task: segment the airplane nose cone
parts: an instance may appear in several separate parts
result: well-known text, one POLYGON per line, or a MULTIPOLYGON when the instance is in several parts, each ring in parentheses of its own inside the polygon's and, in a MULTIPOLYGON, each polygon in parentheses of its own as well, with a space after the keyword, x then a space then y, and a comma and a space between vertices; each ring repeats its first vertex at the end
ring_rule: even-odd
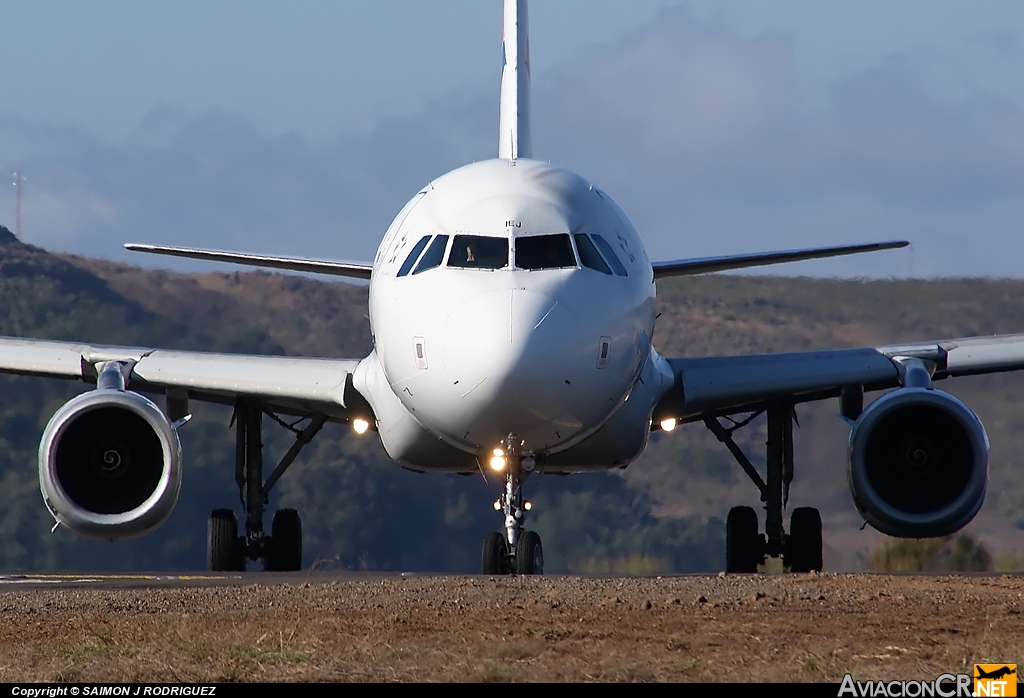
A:
POLYGON ((588 363, 578 321, 571 309, 551 296, 520 289, 508 289, 483 294, 468 301, 452 312, 447 321, 443 341, 444 366, 452 392, 450 403, 459 415, 453 422, 464 421, 467 425, 462 434, 452 435, 488 447, 511 432, 526 440, 526 449, 540 449, 566 439, 578 431, 589 416, 581 372, 588 363))

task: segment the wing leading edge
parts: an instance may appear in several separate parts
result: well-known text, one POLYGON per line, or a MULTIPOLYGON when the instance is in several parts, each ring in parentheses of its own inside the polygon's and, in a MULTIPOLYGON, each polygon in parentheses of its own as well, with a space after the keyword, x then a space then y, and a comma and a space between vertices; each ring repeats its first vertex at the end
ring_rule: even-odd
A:
POLYGON ((656 262, 652 264, 655 279, 677 276, 694 275, 807 260, 840 256, 905 247, 909 245, 909 241, 892 241, 888 242, 773 252, 686 259, 669 261, 656 262))
POLYGON ((205 401, 232 404, 239 397, 258 397, 269 406, 284 412, 303 414, 318 411, 330 418, 346 420, 353 409, 367 413, 365 401, 351 385, 351 377, 360 361, 353 359, 335 359, 205 353, 0 337, 0 372, 8 373, 95 381, 100 363, 123 361, 132 366, 128 375, 130 390, 175 394, 205 401))
POLYGON ((233 252, 129 243, 124 245, 127 250, 155 254, 270 268, 363 279, 370 280, 372 265, 361 263, 272 256, 233 252))
POLYGON ((912 358, 925 360, 934 366, 933 381, 954 376, 973 375, 1024 369, 1024 334, 954 339, 853 349, 698 358, 667 358, 675 376, 675 384, 661 399, 655 411, 655 420, 672 417, 685 421, 701 419, 709 415, 743 411, 761 406, 774 398, 789 396, 800 402, 839 396, 845 386, 858 386, 869 391, 900 386, 901 359, 912 358))

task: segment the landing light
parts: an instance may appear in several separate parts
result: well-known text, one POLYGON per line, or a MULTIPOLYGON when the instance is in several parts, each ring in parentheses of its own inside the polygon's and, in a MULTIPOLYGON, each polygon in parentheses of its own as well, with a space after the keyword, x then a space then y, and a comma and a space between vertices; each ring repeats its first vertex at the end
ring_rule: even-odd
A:
POLYGON ((493 508, 497 511, 501 511, 501 505, 500 500, 496 500, 493 504, 493 508))
POLYGON ((527 512, 528 511, 532 510, 533 506, 531 502, 525 500, 524 504, 524 508, 527 512))
POLYGON ((668 418, 661 421, 660 424, 661 429, 666 432, 672 432, 676 427, 678 421, 674 418, 668 418))
POLYGON ((506 462, 504 456, 496 455, 490 459, 490 466, 493 471, 499 472, 505 468, 506 462))
POLYGON ((369 426, 369 421, 359 418, 357 418, 352 421, 352 426, 354 430, 357 434, 363 434, 368 430, 369 426))
POLYGON ((503 456, 504 454, 503 450, 500 448, 495 448, 493 451, 493 456, 498 457, 503 456))

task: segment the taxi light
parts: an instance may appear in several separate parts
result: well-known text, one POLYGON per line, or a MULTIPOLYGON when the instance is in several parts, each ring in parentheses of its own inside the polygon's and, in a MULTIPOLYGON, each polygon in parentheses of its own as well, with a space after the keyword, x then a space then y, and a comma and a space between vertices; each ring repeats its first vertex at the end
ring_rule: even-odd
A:
POLYGON ((678 421, 674 418, 668 418, 661 421, 660 424, 661 429, 666 432, 672 432, 676 427, 678 421))
POLYGON ((499 448, 495 448, 493 451, 493 456, 498 457, 500 457, 504 455, 503 449, 499 448))
POLYGON ((352 421, 352 426, 354 430, 357 434, 363 434, 368 430, 369 426, 369 421, 359 418, 357 418, 352 421))
POLYGON ((493 508, 497 511, 501 511, 501 504, 499 500, 496 500, 493 504, 493 508))
POLYGON ((496 455, 490 461, 490 466, 493 471, 499 472, 505 468, 506 462, 504 457, 496 455))
POLYGON ((532 510, 533 506, 531 502, 525 500, 524 504, 524 508, 527 512, 528 511, 532 510))

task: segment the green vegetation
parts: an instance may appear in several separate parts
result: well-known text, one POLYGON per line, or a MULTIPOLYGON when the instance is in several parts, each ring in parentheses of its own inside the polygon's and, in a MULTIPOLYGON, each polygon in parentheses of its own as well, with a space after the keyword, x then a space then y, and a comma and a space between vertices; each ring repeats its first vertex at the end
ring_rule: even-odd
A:
POLYGON ((887 572, 943 572, 988 571, 992 569, 993 558, 985 546, 978 542, 969 534, 962 533, 958 535, 927 539, 894 539, 888 542, 880 549, 873 552, 869 561, 869 566, 872 571, 887 572))
MULTIPOLYGON (((186 349, 348 357, 365 355, 370 349, 365 287, 262 272, 183 275, 46 252, 20 243, 0 229, 0 334, 186 349)), ((845 281, 711 275, 662 283, 656 347, 667 356, 794 350, 1024 330, 1024 282, 994 280, 898 281, 845 281)), ((755 491, 721 445, 699 425, 653 436, 647 454, 625 470, 587 475, 530 478, 526 494, 535 505, 532 526, 543 536, 547 570, 614 573, 717 571, 724 567, 724 517, 736 503, 760 507, 755 491)), ((310 445, 271 495, 270 509, 293 506, 302 512, 306 566, 476 572, 483 535, 501 524, 489 505, 498 495, 498 483, 471 477, 414 474, 393 464, 373 437, 362 438, 331 424, 310 445)), ((201 569, 205 563, 205 520, 211 510, 236 504, 229 408, 194 403, 195 418, 181 431, 185 460, 183 490, 176 511, 160 530, 142 540, 113 543, 81 539, 61 529, 51 535, 52 522, 37 491, 36 454, 39 437, 52 413, 85 385, 46 379, 2 375, 0 385, 0 570, 142 570, 201 569)), ((993 445, 989 494, 984 512, 1010 532, 1024 529, 1024 490, 1016 469, 1024 457, 1024 375, 949 380, 944 387, 969 402, 986 424, 993 445)), ((791 506, 820 506, 828 529, 855 532, 859 522, 850 500, 843 470, 847 430, 830 403, 801 406, 791 506)), ((757 466, 764 439, 762 420, 736 435, 757 466)), ((267 459, 275 459, 288 447, 290 436, 267 422, 267 459)), ((855 542, 840 551, 826 550, 826 565, 853 567, 855 542)))

